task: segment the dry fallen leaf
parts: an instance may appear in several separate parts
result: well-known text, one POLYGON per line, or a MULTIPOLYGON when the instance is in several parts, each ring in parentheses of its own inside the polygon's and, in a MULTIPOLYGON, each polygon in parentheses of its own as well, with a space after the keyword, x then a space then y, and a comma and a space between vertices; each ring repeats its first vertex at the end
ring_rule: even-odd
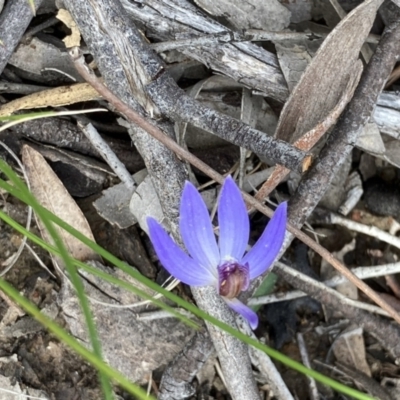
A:
POLYGON ((80 83, 72 85, 63 86, 31 94, 5 104, 0 109, 0 117, 10 115, 17 111, 28 109, 31 109, 47 107, 58 107, 73 104, 80 102, 95 100, 101 97, 93 87, 87 83, 80 83))
POLYGON ((78 28, 70 13, 65 9, 60 9, 56 17, 61 21, 71 30, 71 34, 65 37, 63 40, 64 43, 67 48, 71 48, 76 46, 78 47, 80 46, 81 36, 78 28))
MULTIPOLYGON (((28 145, 24 145, 22 149, 22 158, 30 184, 32 193, 40 204, 76 229, 94 242, 94 238, 89 225, 84 215, 74 200, 67 191, 60 180, 47 163, 42 155, 28 145)), ((69 252, 71 256, 81 261, 92 260, 99 260, 99 256, 93 251, 73 236, 57 227, 58 232, 69 252)), ((43 239, 50 243, 54 243, 41 220, 38 220, 38 225, 40 229, 43 239)), ((52 258, 60 265, 60 258, 52 258)))
POLYGON ((74 65, 68 53, 60 49, 51 43, 48 43, 36 37, 32 37, 26 44, 23 40, 19 45, 16 50, 12 55, 8 63, 32 74, 31 79, 42 84, 47 84, 49 78, 45 76, 46 70, 57 70, 60 75, 65 74, 80 82, 81 78, 74 65))
POLYGON ((293 143, 305 133, 325 119, 341 98, 350 78, 359 74, 361 66, 358 60, 360 51, 374 21, 377 10, 384 0, 367 0, 351 12, 340 22, 323 43, 307 68, 300 81, 293 91, 282 112, 275 137, 293 143))
POLYGON ((336 358, 336 359, 350 367, 362 372, 368 376, 371 376, 371 371, 367 362, 362 327, 354 328, 354 327, 339 335, 332 345, 332 350, 336 358))

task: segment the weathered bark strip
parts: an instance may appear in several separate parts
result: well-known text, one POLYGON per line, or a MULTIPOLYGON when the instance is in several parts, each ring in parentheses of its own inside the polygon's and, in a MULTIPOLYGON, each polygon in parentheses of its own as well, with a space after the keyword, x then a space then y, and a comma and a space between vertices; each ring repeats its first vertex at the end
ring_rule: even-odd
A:
POLYGON ((329 186, 340 167, 352 150, 360 133, 373 114, 374 109, 379 96, 400 54, 400 20, 386 29, 378 46, 363 74, 358 87, 353 98, 346 109, 321 152, 317 161, 303 178, 295 194, 289 202, 289 220, 296 227, 301 227, 317 205, 329 186))
MULTIPOLYGON (((2 42, 0 46, 0 74, 3 71, 8 61, 18 44, 33 17, 33 12, 27 0, 13 0, 11 1, 7 1, 5 6, 0 15, 0 24, 1 40, 2 42)), ((35 10, 39 7, 43 0, 34 0, 35 10)))
MULTIPOLYGON (((100 158, 100 155, 76 124, 68 120, 59 118, 47 118, 28 121, 20 124, 15 125, 10 129, 13 135, 18 137, 21 136, 46 144, 54 145, 62 149, 68 149, 83 154, 95 157, 100 158)), ((145 167, 143 160, 136 150, 128 142, 121 139, 110 138, 109 135, 106 139, 108 144, 117 156, 130 172, 136 172, 145 167)), ((83 122, 87 121, 83 118, 83 122)))
POLYGON ((214 347, 206 330, 198 332, 179 354, 175 358, 165 370, 160 384, 158 398, 160 400, 178 400, 185 399, 195 394, 195 390, 190 383, 208 358, 213 353, 214 347))
MULTIPOLYGON (((276 56, 260 47, 248 42, 244 43, 220 43, 212 44, 208 43, 202 46, 194 46, 179 50, 184 54, 206 65, 214 70, 222 73, 250 88, 258 90, 268 96, 284 102, 289 93, 285 80, 281 72, 276 56)), ((144 2, 131 2, 127 0, 122 0, 123 6, 138 26, 143 26, 147 36, 161 41, 194 38, 207 34, 229 33, 233 38, 235 33, 207 16, 195 6, 185 0, 151 0, 144 2)))

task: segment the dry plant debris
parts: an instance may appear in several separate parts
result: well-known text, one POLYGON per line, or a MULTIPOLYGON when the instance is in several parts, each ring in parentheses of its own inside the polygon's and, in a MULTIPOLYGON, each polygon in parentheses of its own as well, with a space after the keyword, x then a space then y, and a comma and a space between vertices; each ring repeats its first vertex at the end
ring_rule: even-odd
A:
MULTIPOLYGON (((400 54, 400 2, 396 0, 265 1, 111 0, 34 0, 35 16, 27 0, 7 1, 0 15, 0 117, 21 113, 27 110, 87 110, 99 104, 110 112, 29 121, 0 131, 0 156, 21 172, 15 157, 20 157, 33 194, 45 207, 145 275, 172 290, 224 322, 319 371, 379 399, 397 399, 400 385, 400 246, 398 237, 400 212, 400 103, 397 60, 400 54), (256 309, 260 323, 255 332, 224 304, 214 287, 191 287, 168 282, 169 274, 162 267, 148 237, 147 216, 160 220, 178 244, 182 244, 179 232, 179 206, 186 179, 199 189, 218 235, 216 209, 223 179, 230 174, 241 187, 250 215, 250 245, 256 243, 273 212, 264 203, 274 206, 288 200, 288 224, 283 248, 271 274, 257 278, 239 299, 256 309), (266 278, 274 282, 267 290, 261 282, 266 278)), ((107 361, 138 384, 147 385, 158 399, 211 398, 254 399, 266 398, 335 399, 335 391, 282 366, 207 323, 198 332, 128 292, 81 271, 107 361)), ((4 294, 0 301, 0 398, 25 394, 45 399, 101 399, 96 372, 41 328, 4 294)), ((11 260, 16 261, 4 278, 83 343, 88 342, 82 311, 60 260, 27 241, 1 220, 0 225, 0 265, 5 271, 11 260)), ((128 275, 105 264, 101 257, 64 232, 62 238, 72 256, 114 276, 138 286, 128 275)), ((21 224, 30 226, 26 207, 6 192, 0 191, 0 209, 21 224)), ((48 241, 50 237, 39 220, 30 229, 48 241)), ((116 397, 126 395, 115 387, 116 397)))

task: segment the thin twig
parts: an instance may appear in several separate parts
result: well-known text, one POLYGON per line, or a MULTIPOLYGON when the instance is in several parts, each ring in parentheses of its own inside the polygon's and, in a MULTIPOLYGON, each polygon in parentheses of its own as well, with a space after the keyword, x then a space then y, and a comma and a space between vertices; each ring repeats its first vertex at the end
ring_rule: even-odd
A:
MULTIPOLYGON (((303 335, 302 333, 297 333, 296 338, 297 336, 297 341, 301 357, 303 363, 306 367, 311 368, 311 365, 309 359, 308 354, 303 335)), ((311 377, 307 377, 307 379, 309 383, 309 392, 311 400, 318 400, 320 399, 315 379, 311 377)))
POLYGON ((324 221, 333 224, 339 225, 347 228, 350 230, 364 234, 375 238, 394 246, 400 250, 400 238, 397 237, 374 226, 370 226, 356 222, 341 216, 332 212, 327 211, 324 216, 324 221))
MULTIPOLYGON (((161 142, 169 149, 175 152, 178 156, 187 161, 217 182, 222 184, 225 178, 192 154, 181 147, 172 139, 167 136, 159 129, 150 123, 123 102, 106 87, 103 84, 86 65, 83 58, 80 53, 78 48, 74 48, 70 52, 72 58, 78 71, 87 82, 89 83, 120 112, 125 115, 128 120, 138 125, 152 136, 161 142)), ((386 311, 395 320, 400 324, 400 316, 395 309, 388 304, 374 291, 367 285, 359 279, 330 253, 324 248, 318 244, 308 236, 292 225, 287 224, 287 230, 323 257, 329 263, 334 267, 369 297, 386 311)), ((242 192, 245 200, 248 204, 269 217, 273 216, 273 211, 246 193, 242 192)))
POLYGON ((136 189, 136 184, 131 174, 127 170, 125 166, 118 158, 108 144, 104 140, 97 131, 91 123, 85 125, 78 122, 78 126, 81 128, 85 135, 110 167, 125 185, 127 189, 132 190, 136 189))
MULTIPOLYGON (((275 398, 282 400, 293 400, 293 397, 282 378, 281 373, 277 369, 275 365, 266 353, 256 349, 253 347, 249 347, 250 356, 253 364, 260 372, 266 380, 271 388, 275 398)), ((237 321, 238 328, 244 333, 253 339, 258 340, 256 336, 247 323, 243 323, 243 319, 238 316, 237 321)))
MULTIPOLYGON (((378 277, 391 275, 400 273, 400 262, 377 266, 359 267, 352 269, 352 272, 359 278, 364 280, 378 277)), ((283 293, 277 293, 269 295, 256 297, 251 298, 248 302, 249 305, 261 305, 275 303, 273 302, 287 301, 307 296, 308 294, 299 290, 296 290, 283 293)), ((315 281, 314 283, 316 287, 321 287, 319 288, 324 291, 324 287, 335 287, 347 281, 345 277, 341 275, 338 275, 333 278, 323 282, 319 282, 315 281)), ((355 302, 354 305, 358 304, 359 302, 355 302)), ((361 304, 367 305, 365 302, 361 304)), ((375 308, 373 312, 377 312, 375 308)))
MULTIPOLYGON (((295 32, 277 32, 253 29, 243 30, 243 34, 239 34, 238 32, 228 31, 219 32, 214 34, 205 34, 199 36, 156 43, 149 45, 158 53, 179 49, 184 49, 190 47, 209 46, 221 43, 231 43, 249 41, 275 41, 273 42, 292 40, 305 40, 318 39, 328 35, 326 34, 295 32)), ((376 37, 371 39, 376 41, 376 37)))

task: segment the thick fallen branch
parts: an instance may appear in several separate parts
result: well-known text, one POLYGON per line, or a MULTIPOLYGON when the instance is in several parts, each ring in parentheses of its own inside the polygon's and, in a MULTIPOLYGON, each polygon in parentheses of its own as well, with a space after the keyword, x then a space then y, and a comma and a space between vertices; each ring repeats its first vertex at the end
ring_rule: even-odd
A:
MULTIPOLYGON (((32 8, 27 0, 14 0, 6 2, 6 4, 0 15, 0 30, 1 34, 0 57, 0 74, 4 69, 20 40, 34 16, 32 8)), ((37 10, 43 0, 34 0, 35 9, 37 10)))

